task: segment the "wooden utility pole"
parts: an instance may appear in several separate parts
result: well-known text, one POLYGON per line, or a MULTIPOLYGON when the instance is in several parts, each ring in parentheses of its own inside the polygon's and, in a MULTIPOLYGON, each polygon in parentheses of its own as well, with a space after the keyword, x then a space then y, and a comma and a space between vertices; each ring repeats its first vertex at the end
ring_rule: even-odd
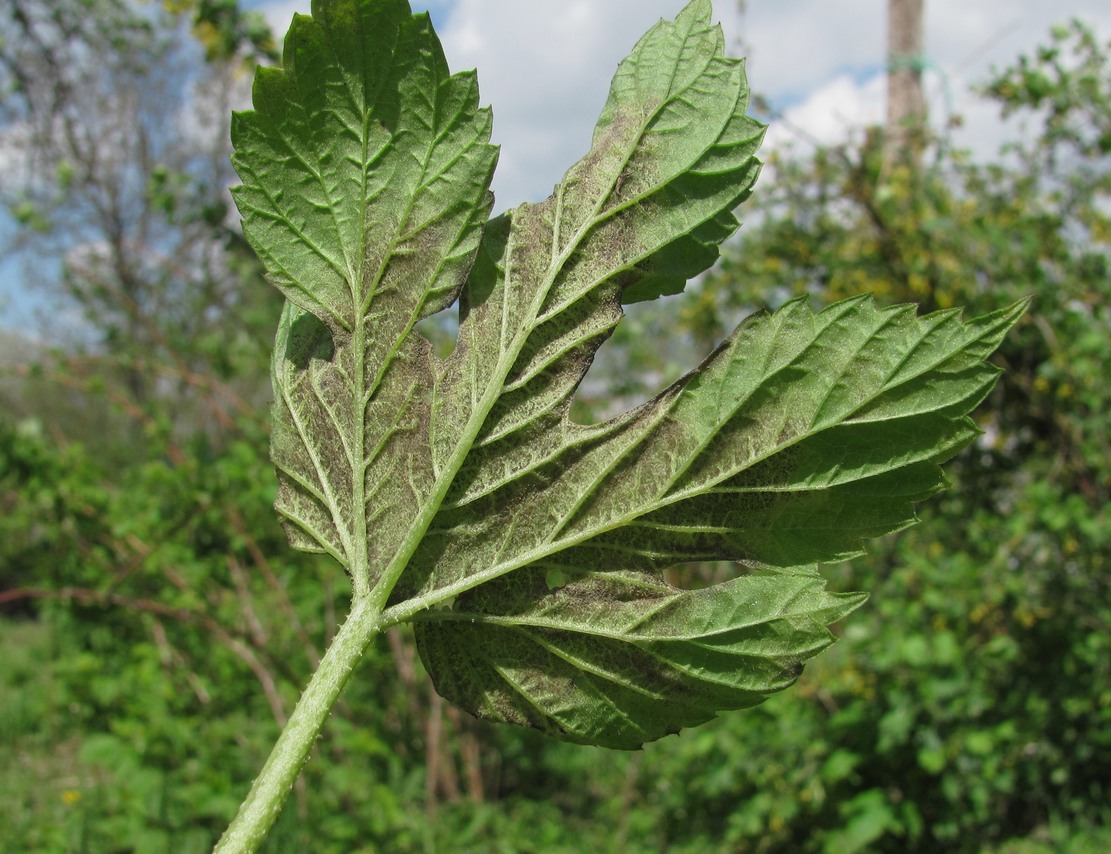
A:
POLYGON ((926 119, 926 107, 922 85, 923 55, 923 12, 924 0, 888 0, 888 62, 886 118, 884 144, 885 161, 889 164, 895 161, 917 161, 923 141, 923 130, 926 119))

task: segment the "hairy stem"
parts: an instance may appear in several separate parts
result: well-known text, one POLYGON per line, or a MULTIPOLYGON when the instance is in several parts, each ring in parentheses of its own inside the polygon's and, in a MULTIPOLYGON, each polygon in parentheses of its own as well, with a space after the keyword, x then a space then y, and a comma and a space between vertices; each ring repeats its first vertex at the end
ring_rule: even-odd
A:
POLYGON ((218 854, 238 854, 256 851, 276 819, 294 783, 306 762, 325 721, 370 641, 381 629, 379 622, 380 611, 364 596, 354 602, 351 610, 301 697, 243 804, 214 850, 218 854))

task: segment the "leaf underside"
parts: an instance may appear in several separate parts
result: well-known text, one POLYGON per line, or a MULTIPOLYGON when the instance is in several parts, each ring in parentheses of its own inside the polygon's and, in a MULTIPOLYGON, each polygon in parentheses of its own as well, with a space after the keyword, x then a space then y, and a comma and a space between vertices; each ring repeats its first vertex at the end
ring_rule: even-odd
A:
POLYGON ((532 726, 569 740, 628 748, 758 701, 796 679, 802 663, 833 641, 827 626, 861 603, 862 596, 827 594, 812 565, 859 555, 864 540, 912 524, 915 504, 945 485, 939 466, 978 434, 968 415, 994 384, 997 370, 985 361, 1023 310, 1022 304, 966 322, 954 310, 917 318, 912 307, 878 308, 867 298, 848 299, 816 313, 799 300, 749 318, 695 371, 637 409, 600 424, 578 425, 568 417, 569 404, 596 351, 621 318, 621 304, 676 292, 712 263, 756 177, 762 126, 745 115, 748 93, 742 62, 724 57, 721 30, 709 24, 710 2, 698 0, 648 32, 617 71, 589 153, 570 169, 549 198, 491 219, 489 184, 496 156, 474 74, 450 74, 426 15, 412 16, 405 0, 332 0, 293 21, 282 67, 258 72, 252 112, 237 114, 232 129, 244 231, 287 300, 272 361, 275 396, 272 454, 279 476, 278 510, 294 547, 332 555, 352 577, 355 595, 380 603, 382 624, 413 620, 422 657, 440 693, 482 717, 532 726), (679 590, 663 580, 664 569, 702 559, 738 561, 748 573, 704 590, 679 590), (452 355, 437 359, 414 326, 458 299, 460 334, 452 355))

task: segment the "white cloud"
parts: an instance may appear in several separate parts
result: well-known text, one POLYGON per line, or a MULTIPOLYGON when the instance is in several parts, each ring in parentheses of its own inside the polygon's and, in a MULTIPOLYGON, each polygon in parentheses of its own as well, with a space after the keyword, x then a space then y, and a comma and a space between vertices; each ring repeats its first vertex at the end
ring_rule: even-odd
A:
MULTIPOLYGON (((749 58, 749 76, 752 89, 779 102, 803 99, 829 81, 845 73, 859 75, 862 70, 879 70, 885 62, 886 4, 880 0, 748 0, 739 27, 749 58)), ((723 19, 737 21, 735 4, 718 0, 714 8, 723 19)))
POLYGON ((792 143, 815 144, 830 144, 842 141, 855 129, 882 121, 884 107, 885 77, 878 74, 859 82, 847 74, 840 74, 816 90, 803 101, 785 110, 779 119, 771 123, 765 139, 764 150, 781 149, 792 143))
POLYGON ((494 185, 499 210, 546 196, 566 169, 588 149, 594 122, 604 102, 612 73, 643 32, 662 16, 675 13, 675 0, 651 0, 608 2, 588 0, 459 0, 440 34, 452 68, 478 67, 483 101, 494 105, 494 140, 503 146, 494 185))

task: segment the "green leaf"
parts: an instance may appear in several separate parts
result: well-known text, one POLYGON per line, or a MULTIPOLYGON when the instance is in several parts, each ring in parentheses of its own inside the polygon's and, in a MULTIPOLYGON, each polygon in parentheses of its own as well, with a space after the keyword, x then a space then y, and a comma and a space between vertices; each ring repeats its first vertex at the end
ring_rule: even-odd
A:
POLYGON ((721 30, 709 23, 709 0, 697 0, 648 32, 618 69, 590 149, 543 203, 523 205, 489 222, 488 184, 495 157, 473 75, 450 75, 426 17, 412 16, 403 0, 334 0, 297 19, 286 42, 284 68, 259 72, 254 112, 238 115, 233 129, 245 231, 287 301, 274 353, 275 420, 271 449, 281 483, 277 504, 294 547, 332 554, 353 577, 355 617, 373 629, 415 620, 420 653, 443 695, 486 717, 527 724, 575 741, 627 748, 757 701, 796 678, 800 663, 831 642, 826 626, 862 601, 828 594, 810 565, 860 554, 863 540, 913 523, 915 504, 945 485, 939 466, 978 434, 967 414, 989 391, 998 371, 984 361, 1023 309, 1022 304, 965 323, 953 310, 918 318, 910 306, 879 310, 867 297, 847 300, 816 313, 800 301, 748 318, 702 366, 643 406, 601 424, 572 423, 569 404, 597 349, 621 319, 622 303, 672 293, 713 261, 756 177, 762 126, 745 115, 748 93, 742 62, 724 57, 721 30), (665 568, 702 559, 740 561, 740 577, 706 590, 680 591, 661 580, 665 568), (435 358, 414 325, 459 297, 459 341, 449 357, 435 358))
POLYGON ((270 280, 288 299, 278 332, 274 361, 275 402, 272 453, 281 481, 277 505, 295 547, 332 554, 352 574, 358 590, 369 588, 372 572, 398 548, 415 505, 427 500, 435 477, 431 459, 413 448, 428 448, 428 415, 436 371, 426 343, 412 331, 415 323, 453 303, 472 262, 493 197, 487 191, 497 152, 489 143, 490 111, 479 109, 475 74, 451 75, 427 15, 412 16, 404 0, 380 2, 315 2, 312 17, 296 16, 285 42, 283 69, 259 69, 254 90, 255 112, 238 114, 233 125, 234 161, 243 183, 235 192, 247 236, 265 264, 270 280))
POLYGON ((423 657, 442 695, 483 717, 531 726, 564 739, 615 748, 634 748, 684 727, 704 723, 720 710, 750 707, 796 680, 804 662, 834 641, 825 625, 844 616, 867 598, 863 594, 839 595, 824 592, 821 579, 809 575, 745 576, 698 591, 681 591, 650 575, 629 572, 585 573, 552 591, 539 571, 521 571, 461 595, 452 608, 433 611, 416 628, 423 657))

